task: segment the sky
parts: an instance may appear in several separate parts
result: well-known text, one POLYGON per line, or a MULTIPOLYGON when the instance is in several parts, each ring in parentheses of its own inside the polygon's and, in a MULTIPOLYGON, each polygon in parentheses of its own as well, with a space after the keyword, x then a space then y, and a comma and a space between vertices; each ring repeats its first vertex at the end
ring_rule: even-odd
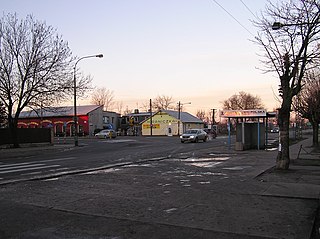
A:
MULTIPOLYGON (((104 58, 91 58, 80 61, 77 66, 86 75, 91 75, 94 87, 104 87, 114 92, 114 102, 122 102, 124 108, 144 110, 144 106, 152 99, 164 95, 173 98, 175 103, 192 103, 184 105, 184 110, 194 114, 199 110, 208 112, 212 109, 222 109, 222 101, 241 91, 260 97, 267 110, 271 111, 279 106, 275 96, 279 82, 278 77, 270 73, 265 75, 261 70, 263 66, 258 55, 262 53, 258 46, 251 41, 256 34, 257 30, 250 21, 264 9, 268 0, 106 0, 45 0, 8 0, 1 3, 2 14, 17 13, 19 18, 24 18, 31 13, 35 18, 57 29, 58 33, 67 41, 74 56, 79 57, 98 54, 103 54, 104 58)), ((80 105, 90 104, 90 96, 77 101, 80 105)), ((72 101, 65 103, 72 105, 72 101)), ((116 106, 113 110, 117 111, 116 106)))

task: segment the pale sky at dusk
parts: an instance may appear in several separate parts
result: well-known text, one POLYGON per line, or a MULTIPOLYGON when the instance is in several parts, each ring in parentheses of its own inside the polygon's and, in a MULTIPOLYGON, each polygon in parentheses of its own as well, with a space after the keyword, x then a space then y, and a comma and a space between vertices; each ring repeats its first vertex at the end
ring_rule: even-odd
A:
MULTIPOLYGON (((257 32, 249 20, 255 18, 245 5, 255 14, 259 14, 265 7, 267 0, 126 0, 93 0, 89 1, 81 0, 8 0, 1 3, 2 14, 17 12, 19 18, 24 18, 28 14, 33 14, 36 19, 43 21, 57 29, 58 33, 67 41, 74 55, 78 57, 103 53, 105 58, 96 58, 84 59, 77 65, 83 73, 93 77, 93 86, 104 87, 114 91, 115 101, 122 101, 124 109, 127 105, 131 109, 140 107, 151 99, 161 95, 172 96, 175 101, 192 102, 183 109, 194 114, 200 109, 207 111, 213 108, 221 109, 223 100, 240 91, 244 91, 260 97, 269 111, 279 106, 274 97, 273 89, 277 93, 278 79, 274 74, 264 74, 258 68, 264 67, 260 64, 258 54, 261 53, 257 45, 251 42, 257 32), (215 2, 220 4, 239 21, 247 30, 242 27, 215 2)), ((82 100, 79 104, 86 104, 90 103, 82 100)))

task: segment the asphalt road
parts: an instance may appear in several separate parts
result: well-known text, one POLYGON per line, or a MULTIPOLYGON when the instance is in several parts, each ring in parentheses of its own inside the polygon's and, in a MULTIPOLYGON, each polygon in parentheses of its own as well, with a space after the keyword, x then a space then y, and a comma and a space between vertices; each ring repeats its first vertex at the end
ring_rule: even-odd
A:
POLYGON ((263 150, 240 151, 228 150, 227 138, 218 138, 205 143, 180 144, 179 139, 170 137, 120 137, 112 141, 89 139, 81 139, 80 143, 81 147, 73 147, 72 141, 56 146, 17 151, 1 150, 0 157, 1 186, 0 191, 0 238, 67 238, 146 239, 173 238, 177 239, 194 238, 250 238, 255 239, 278 238, 310 238, 318 205, 319 187, 318 168, 307 167, 302 169, 297 166, 290 172, 281 175, 272 170, 277 151, 263 150), (68 176, 55 177, 52 173, 67 172, 68 176), (5 180, 9 183, 9 179, 23 182, 4 184, 5 180), (31 175, 40 180, 26 180, 31 175), (30 163, 37 164, 30 167, 30 163), (284 177, 285 181, 278 179, 284 177))
POLYGON ((44 147, 38 147, 27 149, 19 149, 15 151, 10 149, 6 149, 2 150, 0 158, 0 184, 4 184, 12 182, 71 174, 110 167, 116 165, 124 165, 136 162, 148 160, 155 160, 161 158, 173 158, 182 156, 191 157, 201 153, 201 151, 209 149, 213 151, 223 146, 227 149, 227 143, 228 139, 225 137, 220 137, 206 142, 192 143, 184 143, 183 145, 177 137, 119 137, 112 139, 79 138, 79 147, 74 147, 72 138, 64 140, 56 138, 54 146, 44 147))

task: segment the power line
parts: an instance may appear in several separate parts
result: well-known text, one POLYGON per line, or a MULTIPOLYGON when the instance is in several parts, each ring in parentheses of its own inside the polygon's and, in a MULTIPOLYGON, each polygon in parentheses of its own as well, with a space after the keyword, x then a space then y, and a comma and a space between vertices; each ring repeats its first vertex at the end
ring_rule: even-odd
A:
POLYGON ((257 17, 251 10, 243 1, 244 0, 240 0, 240 1, 245 7, 254 17, 254 18, 258 18, 257 17))
POLYGON ((211 0, 216 4, 223 10, 232 18, 244 29, 251 35, 254 36, 254 34, 249 31, 242 23, 238 20, 228 11, 220 4, 215 0, 211 0))

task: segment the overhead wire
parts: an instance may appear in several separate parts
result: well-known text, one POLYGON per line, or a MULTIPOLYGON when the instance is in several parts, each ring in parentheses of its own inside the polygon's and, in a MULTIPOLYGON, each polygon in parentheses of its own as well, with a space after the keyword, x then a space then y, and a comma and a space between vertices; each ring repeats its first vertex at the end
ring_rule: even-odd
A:
POLYGON ((251 35, 254 36, 254 34, 247 28, 235 17, 227 10, 218 2, 216 1, 218 0, 211 0, 217 5, 224 11, 233 19, 245 30, 251 35))
POLYGON ((251 10, 244 2, 245 1, 241 0, 240 1, 245 7, 254 17, 254 18, 258 18, 257 17, 251 10))

